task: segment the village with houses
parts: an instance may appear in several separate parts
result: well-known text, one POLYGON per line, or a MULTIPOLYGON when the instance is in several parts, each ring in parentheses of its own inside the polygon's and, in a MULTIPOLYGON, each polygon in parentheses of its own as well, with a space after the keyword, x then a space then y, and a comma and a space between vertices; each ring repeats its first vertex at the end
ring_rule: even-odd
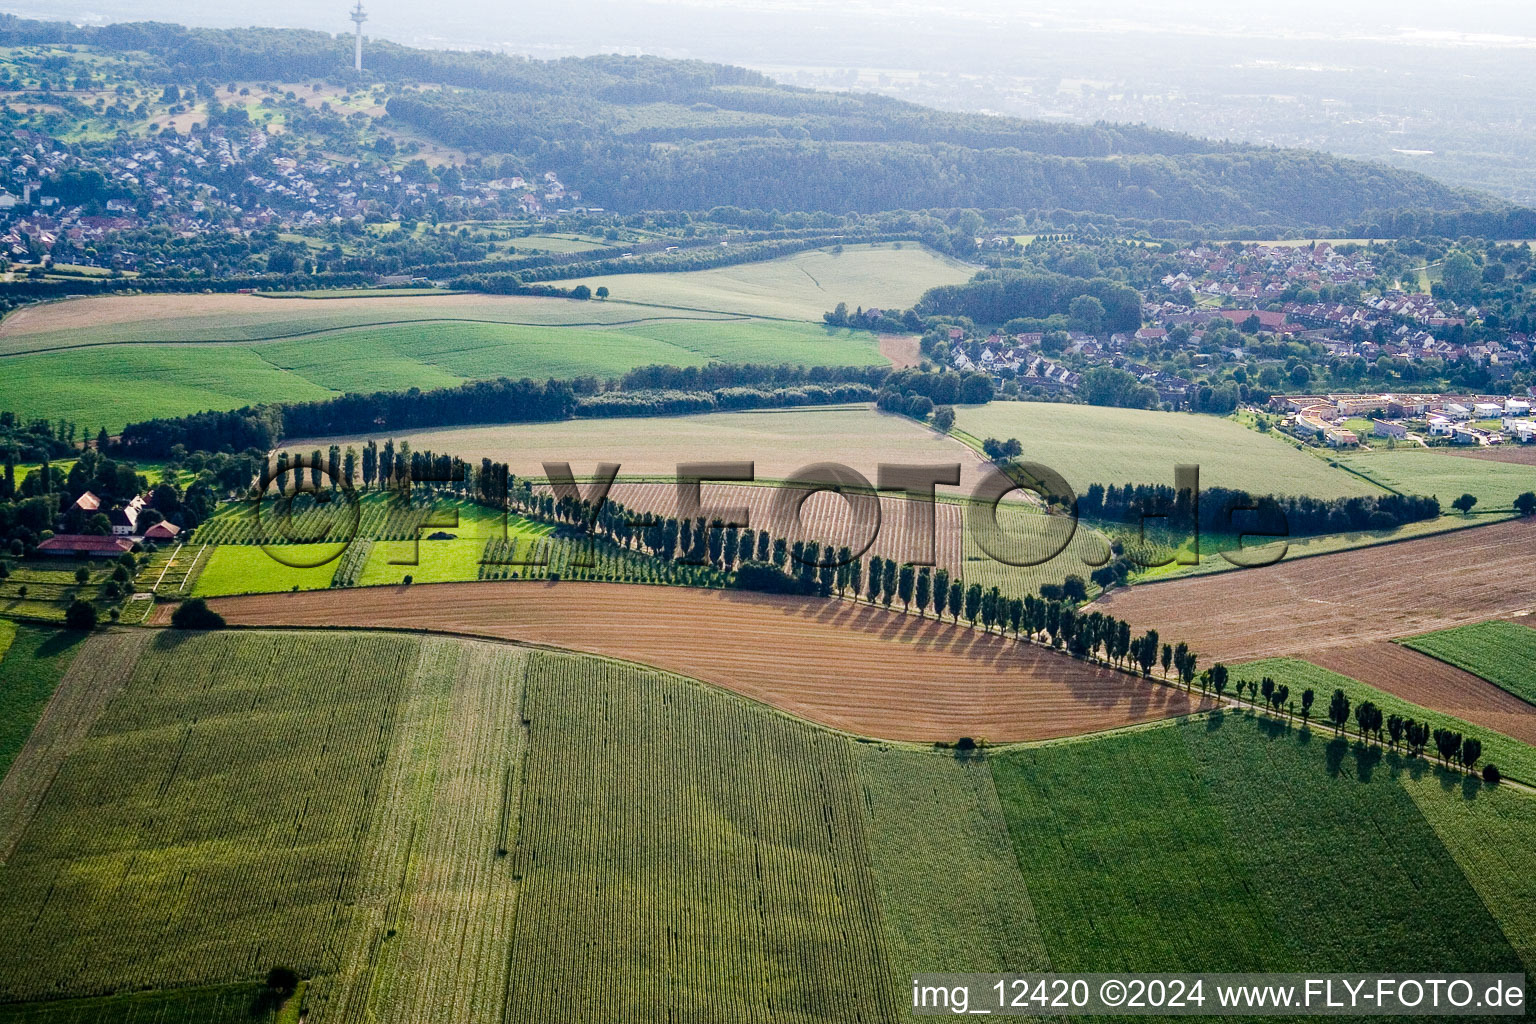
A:
POLYGON ((185 135, 170 131, 130 140, 110 155, 84 155, 75 147, 61 146, 39 132, 12 131, 13 146, 0 162, 0 255, 14 263, 38 266, 63 264, 123 272, 163 272, 178 265, 174 252, 148 252, 132 243, 133 234, 151 228, 166 230, 179 239, 224 235, 242 237, 265 230, 304 232, 336 226, 431 218, 458 219, 534 218, 603 211, 580 206, 581 191, 567 188, 552 170, 536 176, 506 175, 481 180, 459 172, 433 173, 423 162, 398 168, 381 159, 344 161, 285 155, 265 128, 193 125, 185 135))
POLYGON ((1285 429, 1306 442, 1340 449, 1361 447, 1375 443, 1429 446, 1447 445, 1487 447, 1513 443, 1536 444, 1536 421, 1531 418, 1533 402, 1529 398, 1415 394, 1332 394, 1273 396, 1269 408, 1286 416, 1285 429), (1362 420, 1370 422, 1366 432, 1362 420))
MULTIPOLYGON (((961 372, 987 372, 1004 390, 1035 398, 1071 397, 1089 368, 1105 364, 1130 373, 1168 408, 1188 408, 1198 380, 1225 371, 1262 405, 1285 386, 1307 383, 1293 374, 1298 359, 1280 352, 1306 351, 1309 364, 1348 366, 1358 377, 1375 366, 1462 363, 1479 365, 1489 382, 1512 382, 1516 369, 1531 360, 1536 337, 1515 330, 1489 331, 1481 310, 1426 293, 1388 286, 1373 294, 1366 290, 1383 279, 1366 250, 1319 241, 1311 244, 1222 246, 1190 245, 1173 253, 1181 269, 1165 275, 1144 296, 1141 327, 1134 331, 1088 333, 1082 330, 1008 332, 945 328, 941 360, 961 372), (1318 291, 1336 295, 1329 302, 1318 298, 1318 291)), ((1462 444, 1529 441, 1521 398, 1450 396, 1426 412, 1446 421, 1417 424, 1426 440, 1462 444)), ((1297 435, 1348 446, 1347 431, 1319 413, 1298 424, 1297 435)), ((1362 399, 1387 422, 1402 419, 1384 413, 1391 397, 1378 394, 1362 399)), ((1327 396, 1308 396, 1319 407, 1327 396)))

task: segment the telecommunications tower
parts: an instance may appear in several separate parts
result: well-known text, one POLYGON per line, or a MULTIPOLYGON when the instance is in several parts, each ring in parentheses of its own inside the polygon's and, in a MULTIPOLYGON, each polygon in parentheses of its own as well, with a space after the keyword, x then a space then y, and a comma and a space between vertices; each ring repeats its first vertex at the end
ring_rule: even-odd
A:
POLYGON ((362 26, 367 17, 364 11, 360 0, 358 0, 357 5, 351 11, 350 18, 356 24, 355 35, 354 70, 361 73, 363 66, 362 61, 363 43, 362 26))

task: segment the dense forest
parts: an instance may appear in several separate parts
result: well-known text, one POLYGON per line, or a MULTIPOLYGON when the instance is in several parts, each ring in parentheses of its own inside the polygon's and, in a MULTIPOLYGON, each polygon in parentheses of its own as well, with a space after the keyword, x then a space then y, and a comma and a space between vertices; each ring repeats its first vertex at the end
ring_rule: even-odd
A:
MULTIPOLYGON (((960 208, 1088 211, 1121 218, 1176 220, 1198 225, 1326 226, 1392 219, 1411 209, 1416 222, 1446 214, 1483 218, 1487 235, 1536 234, 1536 217, 1494 200, 1456 190, 1420 175, 1316 153, 1213 142, 1139 126, 1058 124, 939 111, 872 95, 818 92, 782 86, 753 71, 699 62, 613 56, 536 61, 509 55, 420 50, 377 41, 370 43, 368 77, 390 83, 389 119, 398 127, 485 157, 508 156, 582 181, 585 201, 612 210, 702 210, 727 204, 753 210, 855 212, 960 208)), ((349 76, 350 42, 324 33, 273 29, 208 30, 153 23, 83 26, 0 17, 0 45, 67 43, 149 55, 169 83, 211 78, 299 79, 349 76)))

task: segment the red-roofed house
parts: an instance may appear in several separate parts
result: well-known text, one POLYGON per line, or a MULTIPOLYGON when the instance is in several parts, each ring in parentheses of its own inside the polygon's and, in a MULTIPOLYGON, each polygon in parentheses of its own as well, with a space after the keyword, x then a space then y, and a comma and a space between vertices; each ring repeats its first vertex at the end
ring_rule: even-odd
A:
POLYGON ((165 521, 161 521, 147 528, 143 534, 145 539, 155 541, 167 541, 175 539, 180 532, 180 528, 174 524, 165 521))
POLYGON ((131 551, 134 543, 131 539, 119 536, 98 536, 59 534, 40 543, 37 550, 40 554, 59 557, 114 558, 131 551))
POLYGON ((86 512, 95 512, 99 510, 101 506, 101 499, 92 492, 86 491, 75 501, 73 507, 86 512))

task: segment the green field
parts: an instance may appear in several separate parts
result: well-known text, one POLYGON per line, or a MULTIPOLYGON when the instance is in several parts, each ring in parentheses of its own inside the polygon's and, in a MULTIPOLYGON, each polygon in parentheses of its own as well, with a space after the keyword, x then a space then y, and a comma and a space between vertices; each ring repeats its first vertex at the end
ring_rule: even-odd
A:
POLYGON ((929 286, 968 279, 974 269, 914 246, 852 246, 839 255, 825 250, 717 270, 620 276, 608 282, 631 300, 588 301, 443 293, 307 294, 301 297, 234 295, 112 296, 39 304, 10 315, 0 326, 0 407, 27 416, 61 417, 114 432, 130 421, 274 401, 306 401, 341 392, 440 387, 494 377, 617 377, 636 367, 655 364, 694 366, 714 361, 822 365, 884 365, 874 334, 826 328, 820 315, 842 299, 866 305, 908 306, 929 286))
POLYGON ((105 997, 61 1000, 52 1003, 0 1005, 0 1024, 178 1024, 251 1024, 275 1019, 269 1014, 256 1015, 251 1011, 263 987, 252 982, 228 985, 132 993, 105 997))
POLYGON ((267 402, 316 400, 343 392, 448 387, 474 379, 594 376, 613 379, 636 367, 657 364, 696 366, 714 361, 824 365, 885 365, 873 333, 749 319, 611 328, 537 327, 488 323, 433 323, 345 329, 302 340, 252 343, 103 346, 67 352, 47 352, 5 357, 0 378, 0 407, 25 416, 52 416, 115 432, 129 421, 267 402))
POLYGON ((288 544, 265 547, 222 545, 212 551, 191 588, 191 596, 204 597, 237 594, 316 590, 330 587, 344 547, 337 544, 288 544))
POLYGON ((609 287, 613 299, 688 309, 697 309, 820 322, 822 315, 844 301, 850 307, 907 308, 930 287, 967 282, 979 269, 911 243, 885 243, 873 245, 849 245, 840 252, 814 250, 764 262, 699 271, 609 275, 558 282, 564 288, 586 283, 590 288, 609 287))
POLYGON ((1340 465, 1385 487, 1399 492, 1434 496, 1439 499, 1444 512, 1455 515, 1450 504, 1463 493, 1470 493, 1479 498, 1472 515, 1512 512, 1514 498, 1520 493, 1536 490, 1536 475, 1529 466, 1457 456, 1439 449, 1400 449, 1334 455, 1340 465))
POLYGON ((533 327, 515 325, 446 323, 346 330, 307 339, 259 346, 254 350, 265 360, 308 381, 338 391, 393 390, 450 386, 467 380, 499 377, 566 378, 587 375, 613 379, 636 367, 657 364, 698 367, 712 361, 822 365, 883 365, 874 334, 792 323, 752 320, 724 320, 711 322, 678 322, 597 329, 533 327))
POLYGON ((0 619, 0 778, 3 778, 27 739, 79 647, 81 635, 18 625, 0 619))
POLYGON ((1400 640, 1403 645, 1475 674, 1536 706, 1536 630, 1524 625, 1506 621, 1489 621, 1425 634, 1400 640))
MULTIPOLYGON (((1515 971, 1529 970, 1399 778, 1418 773, 1319 734, 1267 728, 1266 721, 1229 713, 1163 728, 1001 754, 992 762, 998 793, 1055 971, 1426 971, 1468 968, 1515 971)), ((1528 876, 1504 878, 1499 897, 1529 899, 1534 881, 1528 876)), ((1517 794, 1505 802, 1527 827, 1536 822, 1536 802, 1517 794)), ((1460 804, 1460 786, 1449 792, 1424 797, 1460 804)), ((1436 773, 1420 761, 1424 777, 1436 773)))
POLYGON ((854 741, 687 679, 601 659, 441 637, 276 631, 192 634, 128 631, 93 638, 75 659, 89 671, 59 693, 70 705, 9 787, 31 797, 0 869, 0 927, 38 937, 0 961, 0 993, 8 1000, 65 1000, 5 1006, 0 1021, 224 1023, 226 1006, 278 961, 307 976, 307 1018, 318 1024, 645 1019, 902 1020, 911 972, 942 970, 1530 970, 1536 946, 1536 799, 1509 787, 1487 788, 1414 761, 1237 711, 1142 730, 972 755, 854 741))
MULTIPOLYGON (((1483 739, 1483 763, 1495 763, 1505 776, 1536 784, 1536 747, 1447 714, 1420 706, 1357 680, 1295 658, 1269 658, 1246 663, 1230 668, 1234 680, 1257 681, 1267 675, 1290 687, 1291 701, 1299 711, 1301 691, 1309 687, 1317 694, 1312 717, 1315 724, 1324 722, 1328 702, 1334 689, 1343 689, 1349 697, 1353 708, 1365 700, 1371 700, 1386 713, 1429 722, 1433 728, 1446 728, 1483 739)), ((1332 735, 1331 725, 1318 724, 1318 729, 1332 735)))
POLYGON ((1381 494, 1382 490, 1309 454, 1229 420, 1206 415, 1029 402, 993 402, 985 406, 957 407, 957 429, 979 441, 988 438, 1020 440, 1025 461, 1041 463, 1059 472, 1080 494, 1089 484, 1141 483, 1173 486, 1176 464, 1198 464, 1201 486, 1242 489, 1254 494, 1306 494, 1321 498, 1381 494))
POLYGON ((88 427, 92 434, 102 427, 113 433, 130 421, 184 414, 211 409, 230 409, 261 402, 317 400, 331 396, 332 390, 270 364, 256 350, 230 346, 136 346, 71 352, 54 352, 5 358, 0 376, 0 407, 28 417, 64 418, 88 427))
MULTIPOLYGON (((504 463, 519 477, 542 478, 544 461, 569 462, 578 478, 600 462, 618 462, 621 478, 675 478, 678 464, 705 461, 753 461, 758 481, 784 480, 811 463, 833 461, 852 467, 874 484, 880 463, 960 463, 962 467, 960 490, 946 487, 939 492, 949 496, 969 494, 986 466, 983 459, 960 444, 907 417, 879 412, 867 404, 709 413, 665 418, 604 417, 547 423, 528 423, 439 428, 393 433, 396 445, 405 440, 413 451, 449 452, 472 463, 486 457, 504 463)), ((357 444, 376 435, 291 440, 292 451, 324 450, 331 444, 357 444)))

